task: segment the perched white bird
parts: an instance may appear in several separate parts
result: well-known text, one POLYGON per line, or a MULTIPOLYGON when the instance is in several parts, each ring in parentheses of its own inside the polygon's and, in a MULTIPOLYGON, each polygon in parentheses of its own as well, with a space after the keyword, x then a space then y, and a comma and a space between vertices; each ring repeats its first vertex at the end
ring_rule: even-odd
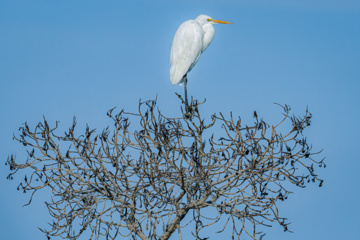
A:
POLYGON ((232 24, 229 22, 213 19, 206 15, 200 15, 194 20, 190 20, 186 21, 180 25, 176 32, 172 43, 170 57, 170 62, 171 66, 170 71, 170 79, 173 84, 180 84, 184 83, 185 91, 185 103, 187 106, 187 91, 186 87, 187 79, 187 73, 190 72, 197 62, 202 52, 204 52, 211 42, 214 36, 215 32, 213 25, 218 23, 227 24, 232 24))

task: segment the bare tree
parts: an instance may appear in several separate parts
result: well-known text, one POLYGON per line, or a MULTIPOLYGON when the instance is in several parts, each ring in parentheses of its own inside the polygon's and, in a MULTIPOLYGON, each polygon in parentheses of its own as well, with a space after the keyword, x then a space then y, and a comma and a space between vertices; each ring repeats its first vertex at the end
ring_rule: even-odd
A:
POLYGON ((192 114, 184 113, 178 118, 165 117, 156 107, 156 101, 140 102, 137 114, 122 112, 115 114, 113 108, 106 114, 113 120, 114 126, 112 130, 108 127, 99 134, 87 127, 84 135, 79 136, 75 134, 76 118, 68 131, 62 136, 57 134, 58 122, 52 128, 45 119, 32 130, 26 122, 20 129, 20 136, 14 138, 27 148, 28 158, 20 163, 11 155, 6 162, 10 167, 9 180, 20 170, 27 169, 32 171, 17 188, 25 192, 32 192, 28 205, 37 191, 44 188, 52 190, 52 197, 46 204, 53 221, 48 228, 41 229, 48 237, 57 236, 66 239, 77 239, 86 232, 90 235, 89 239, 117 239, 123 237, 135 239, 169 239, 175 232, 182 240, 181 229, 190 228, 195 239, 204 239, 202 230, 214 225, 219 229, 218 233, 231 231, 233 239, 246 234, 253 239, 261 239, 265 234, 259 230, 259 226, 269 226, 276 221, 288 232, 288 221, 279 215, 277 204, 278 200, 285 201, 290 193, 289 186, 305 187, 306 183, 317 181, 321 187, 323 181, 314 173, 314 166, 325 167, 323 160, 317 161, 313 158, 315 153, 302 135, 303 130, 310 125, 311 115, 307 110, 303 117, 290 116, 290 107, 283 105, 284 115, 277 125, 268 125, 254 113, 254 122, 249 126, 243 124, 240 118, 226 117, 222 114, 213 114, 208 124, 200 115, 199 108, 202 103, 191 101, 192 114), (290 129, 281 134, 279 129, 290 129))

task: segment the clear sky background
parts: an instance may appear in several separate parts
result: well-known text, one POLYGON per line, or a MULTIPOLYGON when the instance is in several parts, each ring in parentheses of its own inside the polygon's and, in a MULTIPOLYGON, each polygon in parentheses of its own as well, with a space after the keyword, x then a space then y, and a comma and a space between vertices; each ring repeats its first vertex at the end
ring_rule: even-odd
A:
MULTIPOLYGON (((174 92, 183 93, 182 87, 169 83, 169 53, 173 36, 177 28, 183 21, 194 18, 200 14, 206 14, 216 19, 231 21, 234 25, 215 25, 216 33, 212 43, 189 75, 189 94, 200 100, 206 98, 207 102, 202 108, 203 115, 208 119, 212 113, 222 112, 227 114, 231 111, 250 121, 254 110, 267 121, 274 124, 281 118, 281 110, 272 103, 289 104, 297 115, 305 114, 306 105, 314 115, 312 125, 305 133, 315 150, 324 149, 321 157, 326 157, 327 168, 317 171, 325 181, 322 189, 313 184, 304 189, 291 188, 296 193, 280 205, 280 212, 292 222, 290 229, 295 233, 284 233, 279 226, 263 230, 268 233, 266 239, 289 240, 358 239, 358 229, 360 225, 359 125, 360 113, 360 2, 347 0, 247 0, 146 1, 42 0, 21 1, 15 0, 0 0, 0 160, 0 239, 18 240, 29 239, 46 239, 36 227, 43 227, 51 220, 43 203, 47 194, 39 194, 30 206, 22 207, 30 197, 15 190, 22 176, 10 182, 6 180, 9 170, 4 164, 8 155, 15 154, 20 158, 26 157, 24 147, 11 139, 26 120, 32 127, 45 116, 52 124, 58 119, 63 130, 70 126, 73 116, 77 116, 79 126, 89 125, 100 130, 111 123, 106 116, 106 111, 114 106, 135 112, 140 98, 144 100, 153 99, 158 95, 158 106, 167 116, 176 116, 179 112, 179 102, 174 92)), ((220 239, 215 236, 209 239, 220 239)))

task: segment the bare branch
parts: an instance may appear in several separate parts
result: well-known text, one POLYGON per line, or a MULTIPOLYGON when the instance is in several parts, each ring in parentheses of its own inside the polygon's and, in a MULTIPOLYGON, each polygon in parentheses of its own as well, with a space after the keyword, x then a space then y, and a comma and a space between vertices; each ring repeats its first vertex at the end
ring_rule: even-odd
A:
POLYGON ((202 230, 220 224, 218 234, 222 233, 225 229, 232 228, 233 237, 239 237, 244 233, 254 239, 262 239, 264 234, 258 231, 259 226, 269 226, 276 222, 289 232, 287 219, 280 216, 277 204, 278 200, 285 201, 291 193, 289 189, 290 184, 304 188, 308 182, 318 182, 321 188, 323 182, 315 172, 315 166, 326 167, 323 159, 319 161, 314 158, 316 154, 303 135, 303 131, 309 126, 312 115, 307 111, 303 117, 290 116, 290 106, 280 106, 284 111, 284 116, 278 124, 270 125, 258 117, 258 113, 254 112, 254 123, 249 126, 242 123, 241 118, 226 117, 222 114, 212 115, 209 124, 200 115, 199 108, 202 103, 191 101, 191 116, 182 112, 182 116, 177 118, 166 118, 156 107, 156 101, 140 102, 137 114, 121 111, 114 115, 114 109, 109 110, 107 114, 114 122, 113 128, 108 127, 98 134, 87 126, 84 135, 76 136, 75 131, 77 123, 75 117, 71 127, 62 135, 57 135, 58 122, 51 128, 45 118, 32 131, 26 122, 20 129, 20 137, 13 137, 27 148, 28 158, 22 162, 17 161, 14 156, 10 156, 6 162, 10 167, 9 180, 21 169, 31 169, 31 174, 24 177, 18 188, 26 192, 32 192, 28 205, 37 191, 44 188, 50 188, 53 196, 46 204, 53 221, 48 228, 40 228, 48 236, 58 236, 65 239, 77 239, 86 231, 90 232, 91 239, 115 239, 119 236, 137 239, 168 239, 177 230, 181 240, 181 228, 191 227, 195 239, 205 239, 200 236, 202 230), (285 126, 290 127, 290 131, 279 133, 285 126), (186 217, 189 213, 193 216, 185 222, 186 217))

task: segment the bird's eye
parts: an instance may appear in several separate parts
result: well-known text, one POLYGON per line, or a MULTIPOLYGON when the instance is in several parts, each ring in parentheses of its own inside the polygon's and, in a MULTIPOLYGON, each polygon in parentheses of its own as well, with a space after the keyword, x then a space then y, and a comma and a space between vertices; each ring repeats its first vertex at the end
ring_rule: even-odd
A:
POLYGON ((208 23, 209 22, 213 20, 210 18, 207 19, 208 23))

